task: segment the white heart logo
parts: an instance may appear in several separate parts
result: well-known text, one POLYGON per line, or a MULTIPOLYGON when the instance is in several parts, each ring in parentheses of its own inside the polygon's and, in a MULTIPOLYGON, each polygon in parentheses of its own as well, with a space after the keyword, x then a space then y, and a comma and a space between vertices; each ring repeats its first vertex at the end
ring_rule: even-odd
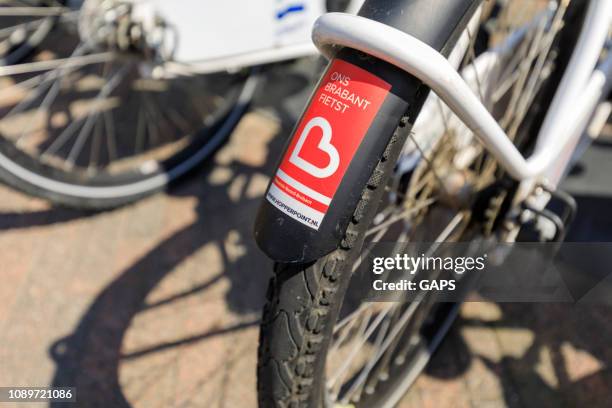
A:
POLYGON ((334 174, 337 170, 339 166, 339 154, 336 148, 331 144, 332 130, 330 123, 322 117, 315 117, 308 122, 301 134, 295 147, 289 159, 290 162, 308 173, 318 178, 326 178, 334 174), (300 151, 313 128, 318 127, 324 132, 318 145, 318 149, 327 154, 329 158, 329 164, 323 168, 316 166, 299 156, 300 151))

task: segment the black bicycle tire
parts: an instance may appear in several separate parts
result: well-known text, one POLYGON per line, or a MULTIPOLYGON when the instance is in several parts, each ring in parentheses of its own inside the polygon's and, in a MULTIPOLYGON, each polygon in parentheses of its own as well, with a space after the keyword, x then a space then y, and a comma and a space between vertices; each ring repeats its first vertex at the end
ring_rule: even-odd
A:
MULTIPOLYGON (((269 283, 260 331, 260 341, 258 355, 258 395, 260 407, 311 407, 311 388, 316 387, 314 375, 317 365, 321 365, 320 351, 328 342, 322 332, 326 326, 326 320, 338 312, 342 299, 334 296, 349 284, 350 274, 341 272, 340 267, 348 264, 355 248, 359 245, 358 237, 363 235, 368 225, 367 221, 371 216, 372 205, 380 196, 380 186, 386 177, 372 177, 361 197, 340 247, 329 255, 309 265, 289 264, 276 264, 274 276, 269 283)), ((391 139, 373 174, 388 176, 399 153, 395 146, 404 142, 408 133, 404 118, 391 139)))

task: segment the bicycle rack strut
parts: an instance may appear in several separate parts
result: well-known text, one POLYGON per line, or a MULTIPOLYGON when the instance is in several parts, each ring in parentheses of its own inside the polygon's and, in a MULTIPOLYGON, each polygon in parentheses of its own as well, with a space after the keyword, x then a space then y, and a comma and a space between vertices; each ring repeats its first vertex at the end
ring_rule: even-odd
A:
MULTIPOLYGON (((373 56, 394 65, 416 77, 430 87, 475 134, 490 152, 516 180, 525 180, 540 177, 555 161, 572 135, 582 131, 580 121, 576 121, 575 117, 587 117, 594 108, 597 93, 607 94, 612 81, 608 80, 612 75, 612 56, 608 56, 606 60, 596 69, 583 90, 581 100, 573 101, 574 114, 564 116, 554 129, 571 129, 570 133, 565 131, 564 140, 559 140, 550 148, 537 150, 527 160, 520 152, 467 84, 446 58, 427 44, 410 35, 387 25, 363 17, 340 13, 330 13, 322 16, 316 21, 312 35, 314 43, 327 58, 331 59, 339 48, 348 47, 373 56)), ((591 16, 612 11, 612 3, 607 0, 594 0, 589 11, 591 16)), ((602 28, 600 24, 593 27, 586 26, 601 38, 604 43, 608 26, 602 28)), ((598 63, 594 60, 593 67, 598 63)))

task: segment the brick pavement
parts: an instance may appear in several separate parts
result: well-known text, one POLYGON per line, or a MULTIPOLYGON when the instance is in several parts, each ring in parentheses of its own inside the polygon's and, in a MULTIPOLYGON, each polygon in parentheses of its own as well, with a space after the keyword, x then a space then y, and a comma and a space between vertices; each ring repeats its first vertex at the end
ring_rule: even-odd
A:
MULTIPOLYGON (((269 157, 277 157, 290 126, 291 113, 276 112, 281 121, 259 111, 248 115, 212 164, 172 190, 118 210, 94 214, 53 207, 0 186, 0 270, 3 276, 0 298, 0 385, 77 385, 79 406, 189 407, 255 407, 255 369, 259 314, 271 263, 258 252, 251 238, 251 223, 271 170, 269 157)), ((428 369, 401 403, 401 407, 469 407, 612 406, 609 394, 612 328, 609 308, 548 305, 494 304, 466 303, 456 324, 428 369)))

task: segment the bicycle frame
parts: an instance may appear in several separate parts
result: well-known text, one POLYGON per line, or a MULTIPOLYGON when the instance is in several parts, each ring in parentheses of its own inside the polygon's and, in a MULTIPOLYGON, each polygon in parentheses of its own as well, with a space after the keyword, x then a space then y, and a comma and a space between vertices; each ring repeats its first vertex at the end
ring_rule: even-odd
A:
POLYGON ((540 183, 552 189, 556 188, 571 159, 572 153, 589 122, 598 104, 609 93, 612 83, 612 56, 608 55, 604 61, 598 64, 602 49, 605 45, 612 18, 612 3, 608 0, 591 0, 583 29, 569 65, 538 136, 535 151, 529 158, 525 158, 518 150, 478 98, 447 59, 427 44, 403 32, 378 22, 361 17, 335 13, 324 15, 317 20, 313 32, 313 41, 325 56, 332 58, 337 46, 353 48, 395 65, 427 84, 474 133, 481 141, 485 147, 516 180, 521 181, 522 199, 532 191, 535 184, 540 183))

